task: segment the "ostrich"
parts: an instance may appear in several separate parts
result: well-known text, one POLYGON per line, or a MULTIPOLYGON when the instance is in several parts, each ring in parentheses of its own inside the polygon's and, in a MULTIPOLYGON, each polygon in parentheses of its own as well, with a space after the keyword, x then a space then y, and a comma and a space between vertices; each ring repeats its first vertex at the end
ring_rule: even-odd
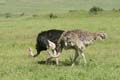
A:
MULTIPOLYGON (((102 40, 106 38, 107 36, 107 34, 103 32, 90 32, 82 30, 78 29, 80 30, 71 30, 63 32, 56 45, 55 51, 56 49, 57 53, 56 55, 51 54, 52 57, 59 57, 61 53, 63 48, 66 49, 74 49, 75 50, 75 54, 72 64, 73 67, 75 63, 75 62, 79 55, 79 52, 83 58, 85 65, 87 62, 85 56, 83 52, 83 50, 95 41, 98 40, 102 40)), ((53 43, 51 44, 54 44, 54 42, 52 43, 52 42, 51 40, 51 43, 49 43, 50 44, 53 43)))
MULTIPOLYGON (((33 57, 37 57, 40 53, 42 51, 47 51, 49 54, 48 59, 47 57, 46 63, 47 63, 53 58, 49 55, 56 55, 56 51, 55 50, 57 42, 59 39, 61 35, 64 31, 62 30, 51 29, 51 30, 40 32, 37 37, 36 42, 36 49, 37 53, 35 55, 33 52, 31 48, 29 48, 29 54, 33 57)), ((57 56, 56 58, 56 63, 58 66, 58 62, 59 58, 57 56)))

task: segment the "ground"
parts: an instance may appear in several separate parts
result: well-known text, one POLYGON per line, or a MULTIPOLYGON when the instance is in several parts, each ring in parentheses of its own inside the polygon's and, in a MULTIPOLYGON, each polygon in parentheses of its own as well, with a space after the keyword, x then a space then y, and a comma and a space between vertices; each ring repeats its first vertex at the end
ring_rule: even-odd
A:
POLYGON ((49 13, 44 13, 41 14, 36 12, 36 13, 26 14, 20 17, 18 13, 10 13, 15 15, 8 17, 4 16, 6 15, 1 15, 0 18, 0 79, 3 80, 119 80, 120 68, 120 38, 119 33, 120 35, 120 12, 118 11, 104 11, 99 13, 95 15, 83 10, 79 10, 72 12, 70 12, 68 10, 58 13, 54 14, 58 17, 56 18, 50 19, 49 17, 49 13), (64 30, 79 29, 87 30, 93 32, 99 32, 103 31, 107 33, 108 35, 107 39, 103 41, 97 41, 87 48, 86 48, 84 52, 86 56, 88 64, 87 65, 83 65, 83 60, 80 56, 75 65, 76 66, 72 67, 70 66, 72 58, 74 54, 74 50, 64 50, 60 58, 60 65, 56 66, 54 62, 55 59, 52 60, 51 64, 48 65, 44 64, 48 54, 44 50, 38 57, 34 58, 28 56, 28 47, 32 47, 35 54, 35 48, 36 38, 38 33, 45 30, 49 30, 50 29, 60 29, 64 30), (37 17, 32 15, 37 14, 37 17))

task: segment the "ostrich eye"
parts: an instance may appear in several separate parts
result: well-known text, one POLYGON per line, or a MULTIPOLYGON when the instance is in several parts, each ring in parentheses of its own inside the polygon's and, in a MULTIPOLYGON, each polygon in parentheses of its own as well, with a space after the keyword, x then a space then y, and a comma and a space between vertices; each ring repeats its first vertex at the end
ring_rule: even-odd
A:
POLYGON ((74 41, 73 43, 70 39, 70 41, 68 41, 68 45, 73 46, 74 46, 74 41))

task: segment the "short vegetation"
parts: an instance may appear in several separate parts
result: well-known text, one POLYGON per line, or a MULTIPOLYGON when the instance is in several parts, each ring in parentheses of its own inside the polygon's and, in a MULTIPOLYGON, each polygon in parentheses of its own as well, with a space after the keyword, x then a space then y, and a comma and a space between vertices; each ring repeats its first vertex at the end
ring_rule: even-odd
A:
POLYGON ((119 6, 120 0, 0 0, 0 80, 120 80, 120 4, 119 6), (90 46, 84 51, 87 61, 87 65, 84 65, 83 60, 80 56, 75 63, 76 64, 73 68, 70 66, 72 62, 73 58, 74 52, 73 50, 63 50, 63 52, 60 57, 60 65, 58 66, 55 65, 55 59, 53 59, 49 65, 45 64, 46 59, 48 56, 47 52, 43 51, 38 57, 34 58, 30 57, 28 54, 28 48, 31 47, 35 53, 35 48, 36 38, 38 33, 45 30, 49 30, 50 29, 59 29, 66 30, 77 29, 81 29, 93 32, 105 32, 109 35, 108 36, 106 40, 102 42, 98 41, 94 44, 93 42, 92 46, 90 46), (96 4, 97 7, 88 7, 91 5, 93 6, 93 3, 97 3, 96 4), (111 10, 106 10, 106 6, 107 7, 111 10), (84 10, 86 7, 88 11, 84 10), (108 5, 107 6, 108 3, 113 3, 108 5), (111 9, 113 9, 114 7, 115 11, 111 9), (103 5, 103 2, 100 1, 104 1, 103 5))
POLYGON ((90 8, 89 12, 93 14, 97 14, 99 12, 103 11, 103 8, 98 7, 94 6, 95 7, 90 8))

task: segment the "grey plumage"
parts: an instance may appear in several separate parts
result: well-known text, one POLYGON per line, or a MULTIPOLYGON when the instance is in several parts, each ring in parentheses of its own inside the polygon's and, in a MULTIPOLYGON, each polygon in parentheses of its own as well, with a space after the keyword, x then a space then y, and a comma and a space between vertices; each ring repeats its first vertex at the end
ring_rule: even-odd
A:
POLYGON ((63 32, 61 36, 58 41, 56 49, 57 53, 60 53, 57 55, 59 55, 63 48, 68 49, 74 49, 75 51, 75 56, 73 60, 72 67, 74 65, 76 60, 79 55, 79 53, 80 53, 84 60, 85 65, 87 63, 84 53, 83 54, 83 49, 89 45, 94 42, 94 41, 100 39, 98 40, 102 40, 106 38, 107 34, 103 32, 92 32, 81 30, 71 30, 63 32))

